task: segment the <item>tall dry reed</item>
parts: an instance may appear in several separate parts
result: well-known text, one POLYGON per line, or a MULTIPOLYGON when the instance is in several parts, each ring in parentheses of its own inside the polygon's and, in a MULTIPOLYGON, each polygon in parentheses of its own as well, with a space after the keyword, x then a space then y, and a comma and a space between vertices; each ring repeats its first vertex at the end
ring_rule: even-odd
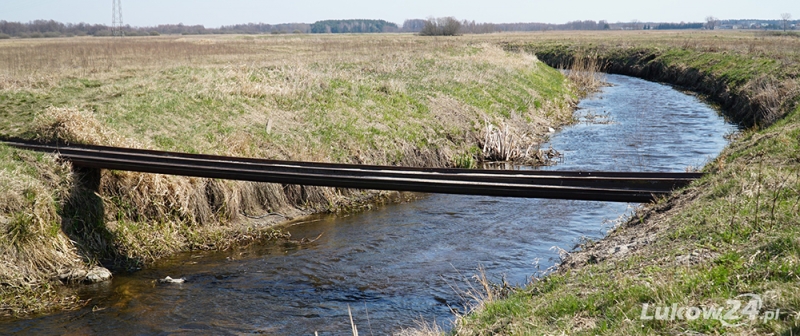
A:
POLYGON ((577 86, 579 90, 585 94, 593 92, 603 85, 604 81, 602 73, 602 65, 596 54, 585 55, 581 53, 579 53, 574 56, 572 63, 568 67, 567 77, 577 86))

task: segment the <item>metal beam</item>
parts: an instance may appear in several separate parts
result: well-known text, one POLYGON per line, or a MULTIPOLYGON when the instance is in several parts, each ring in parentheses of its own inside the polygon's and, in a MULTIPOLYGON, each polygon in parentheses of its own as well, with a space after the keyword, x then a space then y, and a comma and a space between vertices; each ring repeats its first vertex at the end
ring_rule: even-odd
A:
POLYGON ((629 202, 648 202, 659 196, 665 196, 673 190, 687 185, 703 175, 698 173, 602 172, 512 170, 483 170, 440 168, 424 168, 287 161, 181 153, 100 146, 44 144, 6 138, 5 143, 18 148, 55 153, 79 166, 108 169, 261 182, 323 186, 332 187, 476 195, 629 202))

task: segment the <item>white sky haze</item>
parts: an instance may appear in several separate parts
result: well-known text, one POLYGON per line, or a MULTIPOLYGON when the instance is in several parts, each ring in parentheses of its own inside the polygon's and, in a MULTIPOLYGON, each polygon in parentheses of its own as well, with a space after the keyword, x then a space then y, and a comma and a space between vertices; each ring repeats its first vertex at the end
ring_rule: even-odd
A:
MULTIPOLYGON (((549 1, 535 0, 443 0, 384 1, 380 0, 281 0, 122 0, 124 23, 133 26, 148 26, 183 23, 189 25, 200 24, 210 27, 252 22, 273 24, 295 22, 311 23, 315 21, 327 19, 383 19, 400 24, 406 19, 448 16, 480 22, 530 22, 561 23, 577 20, 606 20, 612 22, 638 20, 646 22, 700 22, 710 15, 723 19, 779 19, 781 13, 791 13, 794 18, 800 18, 800 0, 722 1, 698 0, 660 1, 642 0, 610 0, 606 1, 586 0, 549 1)), ((111 24, 111 0, 0 0, 0 20, 26 22, 38 19, 51 19, 62 22, 76 23, 111 24)))

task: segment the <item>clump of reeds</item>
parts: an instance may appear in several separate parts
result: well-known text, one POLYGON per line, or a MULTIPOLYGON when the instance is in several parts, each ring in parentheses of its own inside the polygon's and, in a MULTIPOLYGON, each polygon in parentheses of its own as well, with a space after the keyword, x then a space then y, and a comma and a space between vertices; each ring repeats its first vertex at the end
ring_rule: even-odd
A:
POLYGON ((603 85, 604 82, 602 74, 602 65, 596 54, 585 55, 580 52, 573 57, 572 63, 568 67, 567 77, 577 86, 578 90, 585 94, 593 92, 603 85))
POLYGON ((520 149, 520 145, 517 138, 510 130, 508 125, 496 128, 493 124, 488 124, 484 132, 484 139, 482 149, 484 159, 491 161, 512 161, 521 158, 523 154, 520 149))
POLYGON ((495 162, 515 162, 527 164, 537 164, 535 165, 549 164, 553 158, 558 157, 558 153, 551 149, 541 151, 539 142, 534 140, 531 135, 519 132, 508 124, 498 127, 488 122, 483 131, 483 137, 481 145, 482 151, 482 161, 495 162))

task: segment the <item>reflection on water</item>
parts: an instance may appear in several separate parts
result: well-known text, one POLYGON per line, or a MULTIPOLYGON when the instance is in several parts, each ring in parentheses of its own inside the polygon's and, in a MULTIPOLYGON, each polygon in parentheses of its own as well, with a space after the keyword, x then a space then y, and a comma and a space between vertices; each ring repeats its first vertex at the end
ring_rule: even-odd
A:
MULTIPOLYGON (((553 246, 569 250, 583 237, 598 239, 608 230, 611 221, 628 212, 629 204, 579 201, 500 198, 477 196, 431 195, 417 202, 385 206, 373 211, 342 218, 318 216, 288 228, 294 239, 322 237, 310 244, 273 243, 225 252, 182 254, 136 274, 115 276, 113 282, 88 287, 83 295, 93 301, 83 310, 0 324, 0 333, 41 334, 149 334, 172 333, 233 334, 258 332, 272 334, 343 334, 349 331, 348 305, 361 333, 383 334, 413 325, 421 317, 447 326, 452 319, 451 308, 461 308, 464 301, 453 288, 461 288, 480 265, 497 281, 502 275, 512 284, 522 284, 538 270, 552 266, 559 256, 553 246), (153 281, 166 276, 185 277, 187 282, 179 285, 159 285, 153 281)), ((726 143, 723 136, 735 129, 702 101, 663 85, 623 76, 609 75, 606 79, 615 85, 580 103, 582 121, 554 135, 549 145, 565 154, 562 164, 542 169, 569 170, 662 171, 684 171, 688 166, 699 167, 719 153, 726 143)))

